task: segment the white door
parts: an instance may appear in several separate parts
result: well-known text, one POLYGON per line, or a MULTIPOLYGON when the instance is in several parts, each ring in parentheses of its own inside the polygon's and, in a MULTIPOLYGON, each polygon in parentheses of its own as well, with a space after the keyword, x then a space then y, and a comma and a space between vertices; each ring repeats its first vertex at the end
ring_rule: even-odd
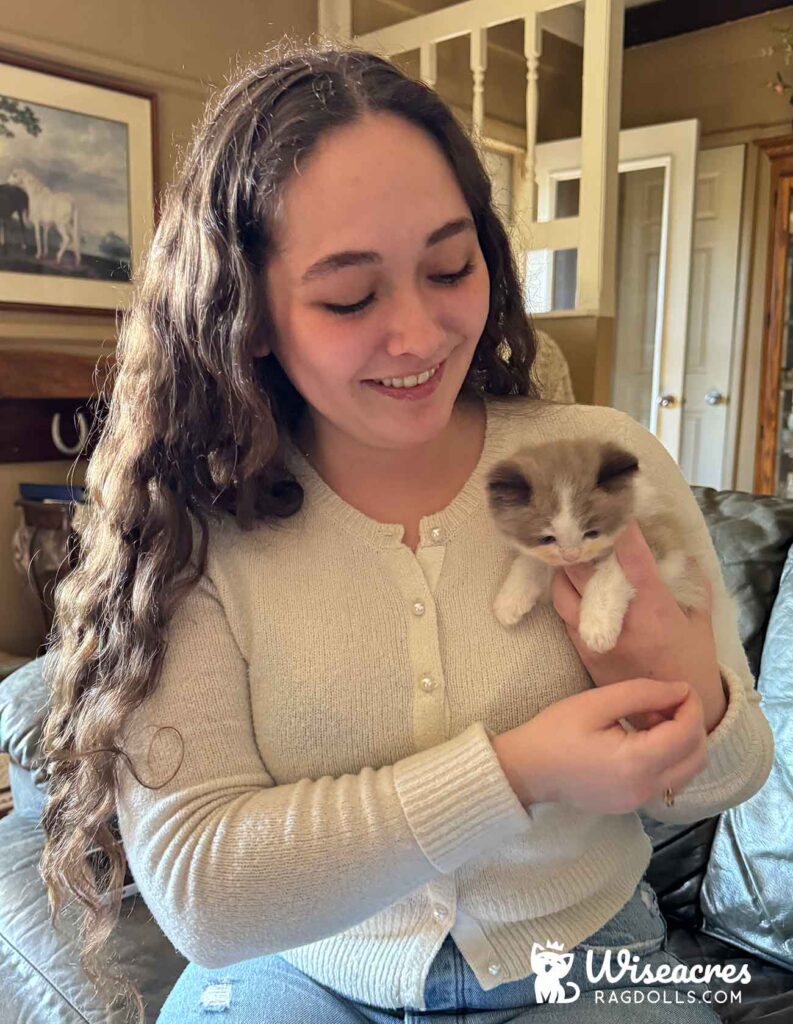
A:
MULTIPOLYGON (((637 246, 634 252, 626 250, 618 255, 618 275, 623 274, 623 295, 617 287, 617 342, 631 346, 631 359, 622 352, 615 360, 614 405, 630 394, 626 409, 655 433, 677 461, 680 457, 686 343, 699 123, 695 119, 619 132, 620 193, 626 204, 620 212, 620 242, 637 246), (625 327, 620 329, 621 307, 624 311, 625 327), (641 290, 637 293, 637 274, 641 274, 641 290), (645 389, 641 398, 637 395, 640 385, 645 389), (661 177, 645 174, 652 169, 661 177), (635 186, 629 179, 638 174, 635 186)), ((571 185, 581 179, 581 139, 572 139, 537 146, 538 220, 575 215, 578 201, 570 196, 571 185)), ((576 271, 574 251, 550 253, 541 251, 529 253, 526 276, 528 307, 536 313, 566 307, 576 271)))
MULTIPOLYGON (((731 146, 697 152, 698 122, 681 122, 621 132, 617 273, 617 311, 612 402, 656 433, 679 464, 688 482, 721 488, 732 486, 732 453, 728 445, 729 417, 737 411, 728 394, 733 360, 741 202, 745 146, 731 146)), ((540 219, 576 215, 580 170, 580 140, 538 146, 538 210, 540 219)), ((575 292, 576 250, 530 252, 527 270, 527 304, 535 313, 572 307, 575 292)))
POLYGON ((732 487, 732 453, 727 442, 729 415, 737 412, 730 395, 738 280, 738 259, 745 146, 738 145, 700 151, 698 165, 694 241, 690 294, 680 466, 688 482, 719 489, 732 487))
POLYGON ((611 394, 611 405, 630 414, 648 429, 653 430, 653 382, 655 367, 655 354, 659 344, 658 294, 661 250, 663 245, 665 167, 649 167, 620 173, 618 208, 618 218, 615 344, 611 394))

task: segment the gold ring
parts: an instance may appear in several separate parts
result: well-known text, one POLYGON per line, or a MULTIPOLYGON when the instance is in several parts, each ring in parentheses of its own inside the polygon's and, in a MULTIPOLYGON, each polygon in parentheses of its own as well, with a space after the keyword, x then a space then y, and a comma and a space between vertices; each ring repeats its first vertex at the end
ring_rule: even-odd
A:
POLYGON ((673 791, 671 787, 667 787, 664 792, 664 801, 666 805, 670 807, 674 805, 674 795, 673 791))

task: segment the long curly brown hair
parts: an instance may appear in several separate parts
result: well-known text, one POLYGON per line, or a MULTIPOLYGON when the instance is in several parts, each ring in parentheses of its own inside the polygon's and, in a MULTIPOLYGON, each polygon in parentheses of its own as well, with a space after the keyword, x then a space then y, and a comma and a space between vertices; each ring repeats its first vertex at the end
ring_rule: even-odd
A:
POLYGON ((135 285, 135 298, 121 326, 112 392, 88 469, 77 565, 55 594, 55 619, 43 665, 51 699, 42 742, 49 794, 42 822, 47 840, 39 869, 47 887, 53 926, 68 901, 80 911, 80 960, 83 970, 110 1002, 121 995, 142 1022, 145 1003, 133 982, 99 956, 118 919, 126 860, 114 816, 117 759, 131 760, 118 741, 128 717, 156 688, 165 645, 165 627, 176 604, 204 572, 210 517, 234 516, 242 528, 292 515, 302 505, 303 491, 285 467, 283 438, 295 428, 305 403, 273 355, 257 359, 252 351, 275 332, 263 284, 282 190, 325 133, 374 112, 392 112, 425 129, 447 157, 473 216, 491 282, 489 314, 462 390, 481 395, 536 395, 531 373, 536 344, 506 231, 491 202, 491 182, 467 133, 435 91, 406 75, 391 61, 353 47, 281 43, 213 97, 163 201, 159 224, 135 285), (92 845, 106 852, 109 868, 98 870, 85 856, 92 845))

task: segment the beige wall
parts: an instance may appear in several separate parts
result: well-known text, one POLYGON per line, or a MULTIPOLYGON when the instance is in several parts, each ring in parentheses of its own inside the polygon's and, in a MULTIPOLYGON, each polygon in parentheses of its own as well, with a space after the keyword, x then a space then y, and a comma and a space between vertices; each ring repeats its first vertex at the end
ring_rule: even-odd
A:
MULTIPOLYGON (((58 0, 38 0, 34 3, 3 4, 0 8, 0 47, 24 55, 47 59, 78 69, 100 72, 158 93, 158 149, 161 185, 171 180, 179 147, 183 147, 202 111, 210 86, 221 84, 238 59, 245 61, 287 35, 305 39, 317 29, 315 0, 165 0, 83 0, 78 4, 64 4, 58 0)), ((72 465, 66 461, 35 464, 0 464, 0 650, 31 655, 44 637, 38 609, 27 593, 25 582, 12 568, 10 553, 11 536, 19 518, 13 506, 19 481, 64 482, 72 465)), ((0 311, 0 347, 22 345, 94 355, 115 343, 114 319, 0 311)), ((81 471, 72 478, 80 483, 81 471)))

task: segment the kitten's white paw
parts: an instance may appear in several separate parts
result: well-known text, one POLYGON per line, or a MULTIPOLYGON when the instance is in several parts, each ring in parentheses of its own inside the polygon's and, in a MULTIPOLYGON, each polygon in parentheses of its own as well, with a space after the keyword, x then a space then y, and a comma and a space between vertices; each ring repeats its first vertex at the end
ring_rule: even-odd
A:
POLYGON ((506 627, 511 627, 517 624, 534 606, 536 600, 530 600, 524 595, 507 592, 501 592, 496 597, 493 607, 494 613, 499 622, 506 627))
POLYGON ((615 647, 621 631, 621 623, 607 622, 603 620, 595 620, 591 621, 580 621, 579 626, 579 635, 589 649, 597 653, 606 653, 615 647))

